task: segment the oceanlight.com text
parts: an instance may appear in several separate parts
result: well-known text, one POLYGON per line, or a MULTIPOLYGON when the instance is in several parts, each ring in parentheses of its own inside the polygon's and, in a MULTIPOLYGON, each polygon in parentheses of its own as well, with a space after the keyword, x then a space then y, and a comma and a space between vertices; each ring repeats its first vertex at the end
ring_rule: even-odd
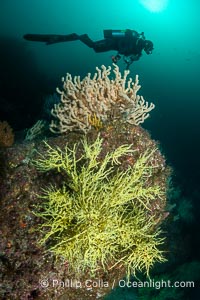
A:
POLYGON ((156 281, 158 280, 140 281, 132 281, 120 280, 118 284, 119 287, 124 288, 122 287, 126 287, 131 288, 129 287, 138 288, 153 288, 157 289, 166 288, 194 288, 195 286, 195 285, 194 281, 176 281, 172 282, 171 280, 164 280, 156 281))

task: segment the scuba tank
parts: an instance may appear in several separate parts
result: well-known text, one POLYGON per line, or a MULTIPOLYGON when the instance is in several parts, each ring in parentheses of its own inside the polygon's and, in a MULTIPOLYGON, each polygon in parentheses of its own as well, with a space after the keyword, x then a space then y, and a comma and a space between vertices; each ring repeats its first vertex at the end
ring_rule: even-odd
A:
POLYGON ((108 38, 119 37, 124 37, 125 35, 126 30, 106 30, 102 31, 104 32, 104 38, 108 38))
POLYGON ((127 36, 131 36, 137 38, 139 37, 139 34, 134 30, 127 29, 125 30, 106 30, 102 31, 104 32, 104 38, 109 38, 107 39, 116 38, 121 38, 127 36))

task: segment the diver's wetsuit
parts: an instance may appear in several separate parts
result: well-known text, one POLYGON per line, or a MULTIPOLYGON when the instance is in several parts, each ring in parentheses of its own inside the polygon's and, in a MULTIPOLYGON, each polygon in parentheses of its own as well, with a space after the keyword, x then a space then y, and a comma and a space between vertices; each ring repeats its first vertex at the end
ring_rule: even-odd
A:
POLYGON ((79 40, 80 40, 85 44, 91 48, 93 48, 95 52, 104 52, 112 50, 116 50, 119 54, 127 56, 134 55, 138 55, 138 60, 142 53, 142 51, 144 47, 144 40, 143 36, 139 35, 136 31, 132 30, 128 30, 124 32, 124 31, 120 34, 118 30, 114 31, 115 30, 104 30, 104 35, 105 39, 98 41, 94 42, 89 38, 87 34, 86 34, 79 36, 79 40))
POLYGON ((95 52, 105 52, 111 50, 116 50, 121 54, 127 56, 134 54, 142 53, 141 52, 144 46, 144 39, 136 31, 132 30, 121 31, 117 30, 104 30, 104 35, 105 39, 98 41, 92 41, 87 34, 79 35, 75 33, 67 35, 63 35, 41 34, 28 34, 24 35, 24 39, 31 41, 45 42, 48 45, 61 42, 65 42, 79 40, 81 41, 89 47, 94 49, 95 52))
MULTIPOLYGON (((130 59, 130 62, 127 63, 126 59, 124 59, 128 66, 134 61, 138 60, 142 54, 142 50, 144 50, 146 41, 143 33, 139 34, 137 31, 128 29, 126 30, 104 30, 104 39, 97 41, 92 41, 87 34, 79 35, 75 33, 64 35, 40 34, 28 34, 24 35, 24 39, 31 41, 45 42, 48 45, 61 42, 67 42, 72 41, 79 40, 89 47, 93 49, 96 53, 109 51, 114 50, 118 51, 118 60, 120 57, 119 53, 130 59)), ((152 45, 153 50, 153 44, 151 41, 152 45)), ((152 52, 146 53, 149 54, 152 52)))

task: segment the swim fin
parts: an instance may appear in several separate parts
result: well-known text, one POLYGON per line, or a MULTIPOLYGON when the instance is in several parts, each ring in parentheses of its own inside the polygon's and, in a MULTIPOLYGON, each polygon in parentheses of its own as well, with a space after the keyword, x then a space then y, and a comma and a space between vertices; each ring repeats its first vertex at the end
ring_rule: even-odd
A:
POLYGON ((63 35, 45 34, 26 34, 22 37, 24 37, 24 39, 31 41, 44 42, 48 45, 56 43, 63 42, 74 41, 79 39, 79 36, 75 33, 71 33, 73 34, 63 35))

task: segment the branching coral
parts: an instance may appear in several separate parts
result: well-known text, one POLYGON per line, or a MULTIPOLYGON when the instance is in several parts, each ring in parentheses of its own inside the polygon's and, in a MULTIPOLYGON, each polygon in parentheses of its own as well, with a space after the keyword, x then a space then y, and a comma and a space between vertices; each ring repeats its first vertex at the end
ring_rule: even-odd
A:
POLYGON ((57 257, 61 256, 68 261, 71 270, 81 273, 89 270, 92 275, 99 269, 107 269, 123 265, 127 270, 127 275, 134 274, 138 270, 149 274, 149 270, 156 261, 164 261, 163 253, 158 246, 163 243, 157 224, 157 220, 149 214, 151 204, 158 198, 165 200, 165 196, 159 185, 155 183, 149 186, 147 179, 152 176, 153 167, 150 162, 156 149, 147 150, 140 156, 135 164, 121 172, 117 166, 121 157, 127 156, 133 152, 132 145, 122 145, 107 154, 100 160, 103 140, 98 136, 94 143, 88 143, 85 137, 80 145, 75 144, 73 148, 66 146, 64 152, 59 148, 55 149, 46 143, 47 150, 45 155, 34 161, 36 168, 44 173, 53 169, 62 173, 65 180, 63 187, 59 189, 52 186, 45 190, 43 197, 44 198, 43 209, 39 208, 36 214, 44 220, 40 228, 45 233, 39 244, 44 244, 48 241, 49 248, 57 257), (77 155, 80 146, 82 149, 81 154, 77 155))
POLYGON ((31 141, 40 135, 41 135, 44 130, 45 125, 45 121, 43 120, 38 120, 32 127, 28 129, 26 134, 25 139, 27 141, 31 141))
POLYGON ((92 126, 92 125, 89 119, 95 115, 98 120, 103 123, 107 121, 114 120, 119 118, 125 122, 135 125, 143 123, 145 119, 149 117, 149 112, 154 108, 154 104, 146 102, 142 96, 136 95, 140 87, 137 75, 134 83, 131 78, 127 79, 129 72, 127 69, 122 76, 117 65, 114 65, 114 71, 115 78, 110 80, 109 76, 111 73, 111 67, 106 68, 104 65, 101 69, 96 68, 97 71, 91 79, 91 74, 88 74, 82 81, 78 75, 73 78, 70 74, 66 74, 66 78, 62 78, 63 84, 63 90, 57 89, 58 92, 61 96, 61 101, 59 104, 55 104, 52 114, 55 118, 50 125, 50 131, 57 133, 63 133, 68 131, 77 130, 83 131, 85 134, 92 126))

